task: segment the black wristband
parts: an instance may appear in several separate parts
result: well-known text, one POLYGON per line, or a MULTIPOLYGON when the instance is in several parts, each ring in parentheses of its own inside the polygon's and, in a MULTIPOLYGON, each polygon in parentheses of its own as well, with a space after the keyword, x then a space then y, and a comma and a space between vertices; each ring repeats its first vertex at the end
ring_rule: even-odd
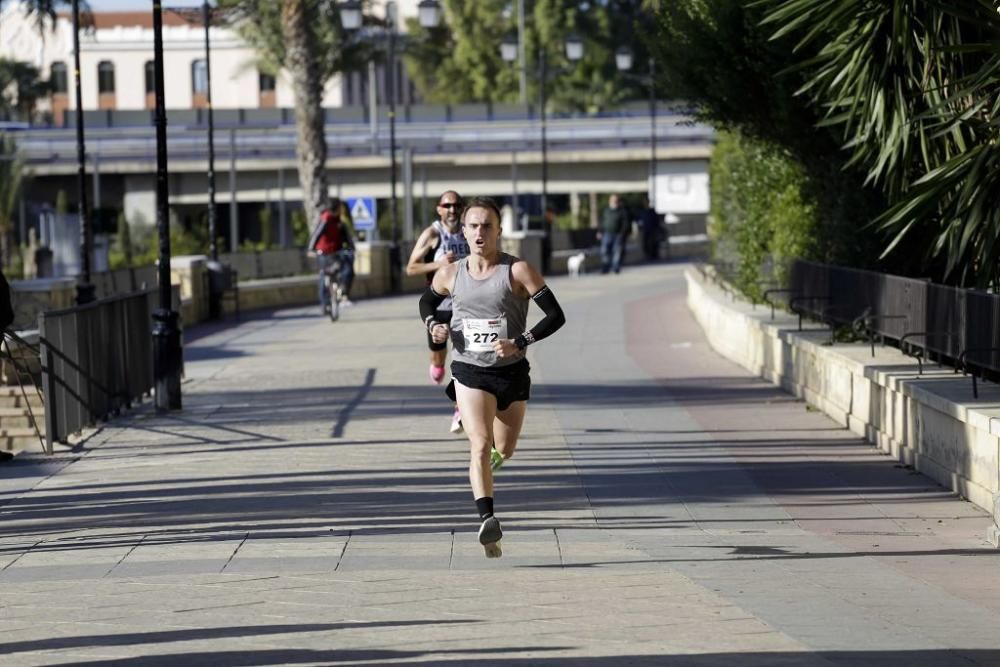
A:
POLYGON ((525 334, 520 334, 514 341, 515 346, 520 350, 524 350, 531 342, 525 334))

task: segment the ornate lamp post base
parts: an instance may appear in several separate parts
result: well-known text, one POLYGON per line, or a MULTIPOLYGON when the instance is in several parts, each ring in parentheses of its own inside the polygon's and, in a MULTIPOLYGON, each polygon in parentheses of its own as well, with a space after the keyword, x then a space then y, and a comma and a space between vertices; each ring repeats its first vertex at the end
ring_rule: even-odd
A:
POLYGON ((158 411, 180 410, 182 406, 181 391, 182 351, 177 311, 157 309, 152 316, 154 322, 152 332, 153 340, 155 391, 155 406, 158 411))

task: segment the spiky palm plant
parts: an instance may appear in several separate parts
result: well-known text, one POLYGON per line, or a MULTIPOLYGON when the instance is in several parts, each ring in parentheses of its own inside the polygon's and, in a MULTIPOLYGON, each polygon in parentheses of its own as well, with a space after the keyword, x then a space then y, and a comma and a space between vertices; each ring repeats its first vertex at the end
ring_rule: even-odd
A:
POLYGON ((18 151, 16 143, 12 137, 0 132, 0 261, 5 268, 10 265, 10 240, 20 195, 24 172, 24 163, 18 151))
POLYGON ((1000 273, 1000 198, 1000 146, 997 141, 1000 104, 996 97, 1000 59, 1000 20, 994 0, 966 0, 960 3, 936 0, 760 0, 769 11, 764 23, 774 29, 774 38, 796 35, 799 49, 811 46, 815 54, 798 65, 810 76, 801 91, 825 111, 823 123, 840 129, 850 163, 865 167, 869 178, 886 192, 892 207, 875 222, 892 235, 886 254, 905 242, 909 248, 923 246, 926 262, 943 265, 943 277, 957 284, 983 286, 996 283, 1000 273))

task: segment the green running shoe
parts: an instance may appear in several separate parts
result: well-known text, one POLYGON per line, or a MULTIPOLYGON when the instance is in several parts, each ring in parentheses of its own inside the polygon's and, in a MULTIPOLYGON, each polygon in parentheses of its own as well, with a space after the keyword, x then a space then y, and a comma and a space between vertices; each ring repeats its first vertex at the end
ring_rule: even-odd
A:
POLYGON ((500 545, 500 541, 503 535, 499 520, 492 515, 483 520, 478 534, 479 540, 483 547, 487 558, 498 558, 502 556, 502 549, 500 545))
POLYGON ((497 472, 502 466, 505 460, 503 456, 502 456, 495 447, 491 449, 490 458, 490 466, 493 473, 497 472))

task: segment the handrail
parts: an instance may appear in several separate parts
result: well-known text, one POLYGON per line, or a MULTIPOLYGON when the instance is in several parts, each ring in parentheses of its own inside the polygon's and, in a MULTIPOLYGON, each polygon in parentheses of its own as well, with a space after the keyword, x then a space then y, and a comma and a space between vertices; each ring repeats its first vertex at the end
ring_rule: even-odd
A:
POLYGON ((878 337, 883 345, 885 344, 885 336, 880 332, 873 331, 869 324, 877 320, 881 320, 902 319, 909 322, 909 315, 891 315, 871 314, 869 306, 864 313, 856 318, 852 324, 852 328, 858 331, 858 324, 862 325, 866 336, 869 340, 871 344, 871 356, 875 357, 875 338, 878 337))
MULTIPOLYGON (((964 376, 967 365, 965 361, 968 353, 973 352, 986 352, 984 351, 995 352, 1000 351, 1000 347, 978 347, 963 349, 960 353, 955 368, 956 373, 961 367, 964 376)), ((972 379, 973 393, 973 398, 978 399, 978 387, 975 373, 969 373, 972 379)))
POLYGON ((796 303, 800 301, 832 301, 832 296, 828 295, 819 296, 801 295, 790 298, 789 309, 798 315, 798 330, 802 332, 803 317, 803 313, 796 309, 796 303))
POLYGON ((934 336, 945 338, 951 340, 956 338, 951 334, 946 332, 934 331, 922 331, 918 332, 905 332, 899 340, 900 350, 904 355, 915 359, 918 363, 918 375, 922 375, 922 366, 923 352, 926 351, 926 347, 922 350, 919 348, 913 348, 920 351, 920 354, 908 352, 905 343, 908 338, 921 336, 925 337, 934 336))
POLYGON ((783 293, 798 294, 798 290, 790 288, 772 288, 764 291, 762 295, 762 301, 767 304, 771 305, 771 320, 775 320, 775 304, 771 301, 769 301, 768 296, 773 293, 783 293))

